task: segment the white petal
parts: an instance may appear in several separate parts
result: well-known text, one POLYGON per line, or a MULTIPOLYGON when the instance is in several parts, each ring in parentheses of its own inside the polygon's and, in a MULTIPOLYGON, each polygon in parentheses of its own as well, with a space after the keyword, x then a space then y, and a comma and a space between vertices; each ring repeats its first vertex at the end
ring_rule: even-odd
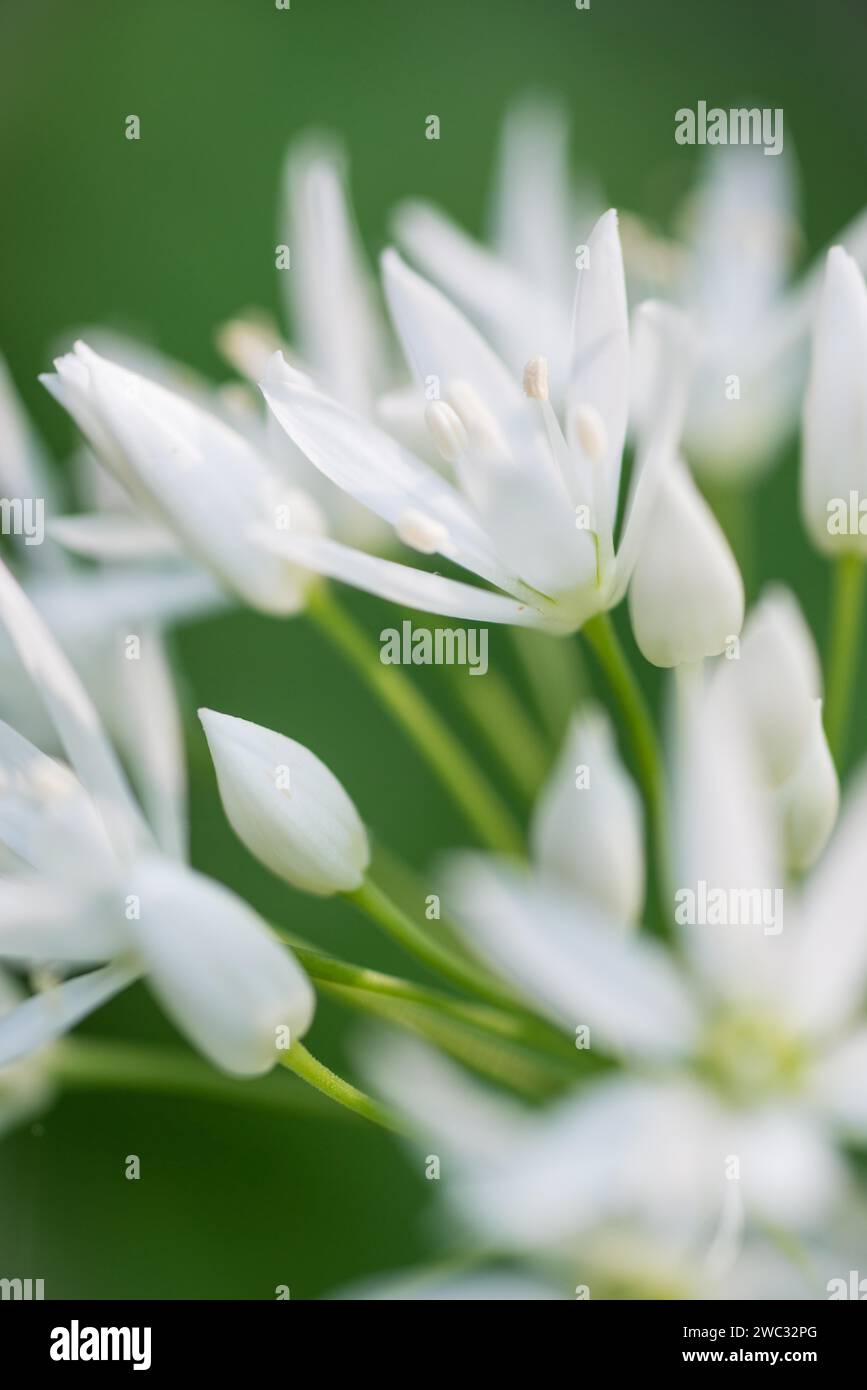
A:
POLYGON ((447 538, 440 553, 498 586, 509 588, 513 582, 497 560, 488 540, 459 494, 438 474, 373 425, 312 388, 298 373, 293 373, 281 359, 272 359, 261 391, 281 425, 311 462, 336 484, 392 525, 398 525, 406 510, 413 509, 443 525, 447 538))
POLYGON ((809 381, 804 406, 801 487, 801 504, 805 526, 818 548, 826 552, 854 551, 863 555, 867 549, 867 539, 847 523, 851 490, 861 499, 867 491, 867 288, 858 265, 838 246, 828 253, 823 286, 816 314, 809 381), (836 524, 828 504, 844 504, 844 531, 833 535, 828 526, 836 524))
POLYGON ((128 853, 135 842, 147 838, 146 831, 113 750, 105 736, 94 708, 81 683, 40 617, 4 565, 0 560, 0 619, 16 649, 22 664, 28 673, 53 720, 74 770, 96 805, 110 839, 120 854, 128 853))
POLYGON ((758 750, 767 767, 769 779, 776 785, 787 779, 799 766, 813 738, 815 701, 821 695, 821 676, 816 645, 793 594, 778 584, 767 590, 749 615, 741 639, 739 660, 721 664, 716 679, 732 684, 734 696, 744 702, 746 716, 755 734, 758 750))
POLYGON ((833 830, 839 808, 840 794, 839 781, 824 731, 822 716, 822 702, 816 699, 812 704, 812 729, 800 763, 792 775, 778 791, 778 812, 781 816, 783 839, 788 865, 793 872, 803 872, 812 866, 823 850, 833 830))
POLYGON ((64 765, 46 756, 9 726, 0 721, 0 841, 12 851, 19 863, 24 863, 43 873, 68 872, 82 879, 92 876, 98 880, 114 869, 111 843, 94 805, 73 773, 64 765))
POLYGON ((353 890, 361 886, 370 855, 366 830, 350 797, 330 770, 304 745, 254 723, 208 710, 199 711, 216 769, 223 806, 233 828, 250 851, 276 873, 303 891, 325 895, 353 890))
MULTIPOLYGON (((551 299, 527 279, 466 234, 437 209, 424 203, 405 203, 397 209, 396 226, 398 239, 427 275, 447 292, 498 349, 517 380, 526 362, 535 355, 544 354, 551 365, 551 394, 559 401, 566 383, 570 329, 569 317, 557 300, 551 299)), ((568 236, 561 251, 566 270, 572 267, 568 236)))
POLYGON ((25 963, 93 963, 114 959, 123 946, 120 913, 115 921, 107 904, 67 883, 54 882, 22 875, 0 878, 0 959, 25 963))
POLYGON ((66 981, 28 999, 0 1018, 0 1068, 55 1040, 134 981, 141 972, 135 967, 121 963, 115 963, 66 981))
POLYGON ((683 982, 663 950, 648 939, 622 935, 597 907, 514 869, 479 856, 457 855, 445 889, 448 910, 476 953, 551 1016, 571 1030, 587 1024, 602 1046, 646 1057, 678 1057, 691 1043, 696 1023, 683 982))
POLYGON ((178 544, 170 532, 160 525, 134 513, 108 513, 104 512, 58 517, 47 526, 47 533, 69 552, 91 559, 108 560, 137 560, 178 554, 178 544))
POLYGON ((187 796, 185 754, 182 724, 174 680, 158 627, 148 625, 136 633, 140 644, 136 660, 127 659, 124 637, 119 633, 102 656, 100 675, 103 681, 100 704, 116 745, 124 757, 158 845, 168 856, 185 860, 187 853, 187 796))
POLYGON ((280 1030, 287 1029, 290 1043, 304 1035, 312 1020, 315 1000, 309 980, 288 950, 282 946, 248 905, 221 885, 165 858, 141 861, 130 880, 130 890, 138 895, 141 905, 141 919, 130 923, 130 932, 148 972, 148 982, 179 1029, 218 1067, 239 1075, 260 1074, 270 1069, 279 1058, 279 1047, 285 1046, 280 1030))
POLYGON ((510 1150, 527 1129, 531 1119, 527 1109, 505 1095, 486 1088, 432 1048, 409 1037, 384 1031, 365 1036, 358 1050, 360 1065, 373 1090, 408 1119, 423 1141, 440 1145, 460 1163, 488 1165, 510 1150))
POLYGON ((661 484, 632 577, 629 592, 629 609, 636 642, 646 659, 656 665, 666 667, 695 662, 722 652, 730 639, 740 633, 744 611, 744 591, 739 569, 723 532, 683 465, 673 466, 661 484))
POLYGON ((284 171, 285 213, 293 268, 281 275, 302 355, 326 390, 351 408, 369 415, 386 370, 386 337, 373 282, 353 218, 346 185, 345 159, 340 148, 316 135, 293 143, 289 150, 284 171))
POLYGON ((867 902, 863 887, 864 846, 867 841, 867 771, 862 767, 848 786, 839 823, 827 850, 807 881, 803 894, 802 921, 790 989, 792 1011, 807 1035, 839 1028, 862 1003, 867 975, 867 902))
POLYGON ((580 407, 589 406, 597 411, 605 427, 607 446, 599 466, 607 482, 609 516, 616 513, 622 454, 625 440, 629 401, 629 331, 625 281, 616 214, 613 210, 606 213, 595 226, 588 242, 589 263, 579 271, 574 310, 571 368, 567 407, 570 446, 580 448, 575 416, 580 407))
POLYGON ((645 878, 642 805, 638 792, 618 757, 613 730, 602 709, 584 712, 574 718, 557 763, 535 806, 530 836, 534 857, 541 866, 574 886, 618 922, 635 923, 643 906, 645 878))
POLYGON ((279 614, 295 611, 298 605, 297 579, 275 558, 249 543, 248 528, 254 521, 272 521, 277 507, 287 503, 286 490, 266 462, 244 438, 213 414, 180 395, 106 360, 79 342, 75 353, 57 360, 57 376, 44 382, 75 418, 104 462, 114 470, 140 508, 175 533, 192 555, 254 606, 279 614))
POLYGON ((260 533, 261 542, 277 548, 296 564, 308 566, 311 570, 416 610, 477 622, 506 623, 519 626, 556 628, 557 611, 550 605, 545 612, 507 596, 354 550, 326 537, 294 536, 288 533, 260 533))
POLYGON ((830 1052, 817 1067, 812 1077, 813 1089, 817 1104, 828 1113, 847 1138, 861 1140, 867 1135, 867 1027, 861 1027, 830 1052))

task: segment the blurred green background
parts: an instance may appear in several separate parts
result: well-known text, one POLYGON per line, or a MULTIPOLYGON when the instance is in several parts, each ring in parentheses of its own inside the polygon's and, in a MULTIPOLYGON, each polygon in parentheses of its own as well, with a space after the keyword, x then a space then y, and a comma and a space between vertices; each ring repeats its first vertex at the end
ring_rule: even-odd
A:
MULTIPOLYGON (((0 4, 0 182, 4 204, 0 266, 0 346, 42 431, 61 457, 73 441, 69 424, 34 379, 70 326, 100 322, 144 333, 165 351, 218 377, 226 375, 211 342, 215 324, 248 305, 278 306, 273 257, 278 170, 287 140, 311 124, 332 127, 348 142, 359 223, 372 254, 385 242, 389 206, 413 193, 437 200, 473 230, 481 231, 498 124, 508 102, 528 88, 556 91, 573 110, 575 159, 597 176, 610 203, 635 208, 665 228, 694 175, 696 152, 673 143, 674 110, 698 102, 784 107, 787 143, 800 157, 808 249, 819 247, 867 201, 863 75, 867 14, 860 0, 700 3, 691 0, 593 0, 589 12, 577 12, 572 0, 293 0, 288 12, 266 0, 4 0, 0 4), (142 118, 140 143, 123 138, 128 113, 142 118), (424 140, 424 118, 440 115, 442 140, 424 140)), ((400 1267, 438 1248, 431 1183, 396 1143, 350 1118, 284 1117, 228 1106, 108 1093, 67 1095, 43 1119, 0 1144, 0 1274, 45 1278, 48 1297, 271 1298, 277 1284, 290 1284, 293 1297, 316 1297, 360 1276, 400 1267), (142 1156, 142 1181, 124 1180, 124 1157, 142 1156)), ((412 750, 306 622, 279 623, 240 612, 176 634, 174 646, 190 700, 258 721, 309 743, 342 777, 377 836, 421 870, 438 848, 465 840, 465 831, 412 750)), ((260 870, 226 828, 200 739, 192 732, 194 861, 248 896, 265 913, 350 958, 405 971, 406 965, 349 908, 299 897, 260 870)), ((759 551, 755 579, 781 575, 795 586, 818 632, 824 631, 828 576, 805 544, 795 509, 794 454, 757 492, 759 551)), ((170 1039, 168 1027, 142 990, 106 1009, 86 1027, 100 1035, 170 1039)), ((361 1025, 323 1004, 308 1041, 326 1060, 351 1070, 351 1043, 361 1025)), ((395 618, 377 603, 351 595, 351 606, 373 633, 395 618)), ((449 713, 449 688, 442 671, 413 673, 449 713)), ((491 661, 511 669, 508 637, 491 632, 491 661)), ((863 718, 858 718, 853 747, 864 747, 863 718)))

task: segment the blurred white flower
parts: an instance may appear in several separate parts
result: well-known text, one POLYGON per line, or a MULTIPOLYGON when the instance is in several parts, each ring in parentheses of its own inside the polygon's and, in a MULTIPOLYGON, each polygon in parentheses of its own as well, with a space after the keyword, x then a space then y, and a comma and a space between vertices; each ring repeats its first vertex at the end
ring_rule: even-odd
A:
POLYGON ((315 997, 305 974, 252 910, 227 889, 157 852, 152 835, 131 795, 91 701, 37 613, 5 567, 0 564, 0 619, 50 714, 74 772, 48 758, 6 725, 0 724, 0 836, 14 866, 0 878, 0 958, 53 972, 59 979, 0 1017, 0 1067, 28 1055, 64 1032, 131 982, 144 975, 174 1022, 212 1062, 230 1072, 250 1075, 268 1070, 277 1059, 282 1028, 293 1038, 302 1035, 311 1022, 315 997))
POLYGON ((629 611, 636 643, 647 660, 660 667, 687 665, 721 654, 741 630, 744 614, 744 589, 738 565, 720 526, 683 464, 677 463, 669 469, 659 485, 629 588, 629 611))
POLYGON ((293 441, 323 473, 392 525, 399 536, 424 553, 437 553, 470 571, 501 592, 470 586, 364 554, 325 538, 257 533, 274 550, 299 564, 413 607, 452 616, 570 632, 623 598, 644 536, 660 476, 674 454, 684 389, 684 324, 662 306, 646 306, 644 343, 652 348, 654 417, 640 446, 624 525, 616 552, 614 534, 627 415, 630 358, 625 289, 615 213, 602 217, 590 238, 588 264, 578 277, 565 434, 549 399, 546 360, 534 359, 525 370, 525 390, 454 305, 389 251, 382 259, 386 293, 395 325, 413 372, 428 398, 426 420, 433 442, 454 473, 457 487, 380 430, 325 395, 276 355, 261 386, 268 404, 293 441))
POLYGON ((367 833, 352 800, 334 774, 305 746, 285 736, 248 721, 204 709, 199 712, 215 767, 223 806, 232 827, 252 854, 278 875, 305 892, 323 895, 352 891, 361 885, 370 857, 367 833))
POLYGON ((823 284, 816 312, 808 386, 804 402, 801 489, 802 513, 806 529, 817 548, 827 554, 867 554, 867 520, 862 524, 861 508, 867 495, 867 287, 858 265, 841 247, 835 247, 828 253, 823 284))
MULTIPOLYGON (((675 879, 678 905, 710 888, 763 906, 740 917, 676 911, 678 953, 653 938, 627 933, 597 899, 533 870, 481 855, 455 855, 443 889, 443 903, 476 955, 567 1032, 588 1029, 591 1049, 622 1061, 627 1074, 596 1081, 547 1116, 524 1121, 526 1148, 505 1135, 484 1141, 491 1171, 468 1191, 464 1214, 485 1226, 487 1235, 531 1246, 610 1221, 637 1219, 693 1242, 719 1216, 733 1179, 748 1218, 814 1230, 847 1188, 842 1145, 852 1137, 867 1138, 867 1106, 861 1079, 867 1036, 860 1012, 867 975, 867 912, 860 886, 860 866, 867 825, 867 785, 861 773, 829 851, 800 889, 787 880, 777 857, 781 829, 746 714, 748 703, 712 687, 684 710, 678 757, 675 879), (767 894, 773 895, 773 917, 763 911, 767 894)), ((418 1120, 431 1093, 419 1088, 418 1120)), ((465 1147, 475 1143, 471 1130, 461 1137, 465 1147)))
POLYGON ((574 717, 555 766, 537 799, 529 831, 534 862, 601 906, 616 920, 631 924, 639 918, 644 902, 645 878, 642 804, 638 791, 619 758, 611 723, 602 708, 586 709, 574 717))

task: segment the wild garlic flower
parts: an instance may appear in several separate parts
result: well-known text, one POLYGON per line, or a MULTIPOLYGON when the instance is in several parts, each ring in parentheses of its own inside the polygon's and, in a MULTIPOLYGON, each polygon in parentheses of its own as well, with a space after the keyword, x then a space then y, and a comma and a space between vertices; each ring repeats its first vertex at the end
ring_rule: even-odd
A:
MULTIPOLYGON (((867 1037, 860 1009, 867 976, 867 913, 859 885, 860 846, 867 831, 867 773, 859 774, 827 853, 800 887, 789 877, 779 857, 786 840, 785 813, 768 776, 770 762, 797 770, 812 753, 812 681, 793 682, 788 697, 802 712, 780 711, 794 738, 786 759, 760 757, 763 704, 759 697, 760 659, 747 654, 742 665, 722 662, 715 678, 682 709, 676 777, 675 898, 670 907, 677 952, 650 935, 631 932, 590 877, 519 866, 476 853, 453 856, 443 887, 443 903, 474 953, 536 1008, 597 1052, 619 1060, 625 1072, 604 1075, 542 1115, 512 1105, 500 1139, 485 1139, 486 1165, 460 1199, 463 1212, 492 1242, 525 1247, 583 1239, 599 1227, 635 1220, 694 1252, 736 1193, 746 1219, 780 1223, 788 1229, 816 1229, 847 1190, 844 1144, 867 1133, 862 1077, 867 1037)), ((772 595, 757 619, 757 632, 772 632, 777 652, 790 645, 789 670, 808 673, 811 657, 786 603, 772 595)), ((498 1105, 453 1106, 450 1139, 467 1150, 475 1143, 472 1125, 457 1133, 457 1116, 474 1113, 482 1130, 498 1105)), ((565 818, 571 789, 578 827, 585 817, 570 768, 556 797, 565 818)), ((412 1113, 420 1131, 442 1094, 433 1081, 412 1113)), ((820 839, 830 830, 826 813, 820 839)))
POLYGON ((654 372, 653 419, 640 446, 620 543, 615 547, 615 522, 628 408, 630 356, 625 288, 616 214, 603 216, 589 239, 590 259, 578 280, 565 433, 549 399, 547 360, 533 358, 520 384, 457 308, 388 250, 382 260, 386 294, 394 323, 417 381, 427 391, 427 430, 454 479, 453 483, 386 434, 327 395, 275 354, 261 386, 268 404, 293 441, 324 474, 392 525, 400 540, 423 554, 438 554, 476 575, 495 590, 476 587, 359 552, 324 537, 255 531, 264 545, 293 562, 415 608, 455 617, 539 627, 558 633, 571 632, 624 597, 648 525, 659 482, 675 451, 684 387, 685 328, 664 306, 646 306, 642 341, 652 352, 654 372))
POLYGON ((132 795, 90 700, 53 638, 5 566, 0 565, 0 620, 52 718, 72 768, 48 758, 6 724, 0 726, 0 837, 9 857, 0 880, 0 958, 52 975, 51 982, 0 1018, 0 1066, 22 1059, 57 1037, 133 981, 144 976, 172 1020, 209 1059, 224 1070, 243 1075, 265 1072, 277 1061, 279 1047, 304 1034, 313 1017, 314 995, 306 975, 247 904, 226 888, 160 853, 132 795))

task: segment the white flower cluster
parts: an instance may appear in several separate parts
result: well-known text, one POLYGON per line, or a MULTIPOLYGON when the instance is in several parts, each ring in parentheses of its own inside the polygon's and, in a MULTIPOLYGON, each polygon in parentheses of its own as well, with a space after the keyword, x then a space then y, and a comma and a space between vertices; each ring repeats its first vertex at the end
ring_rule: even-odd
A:
MULTIPOLYGON (((1 489, 47 501, 47 539, 0 564, 0 1009, 0 1123, 11 1123, 46 1102, 55 1050, 78 1021, 133 981, 144 979, 177 1026, 214 1066, 241 1076, 265 1072, 309 1030, 319 978, 403 1001, 443 1012, 440 1032, 367 1040, 359 1061, 372 1089, 443 1168, 445 1202, 464 1239, 509 1256, 513 1267, 444 1282, 424 1273, 355 1292, 362 1297, 540 1298, 630 1292, 642 1296, 822 1296, 815 1282, 863 1217, 851 1147, 867 1143, 867 905, 860 877, 867 826, 867 773, 853 774, 839 819, 838 767, 854 660, 867 488, 867 234, 859 220, 794 289, 784 285, 793 217, 788 164, 739 149, 714 151, 683 243, 666 242, 572 187, 558 112, 526 103, 509 115, 498 169, 492 247, 477 244, 432 207, 403 205, 380 266, 385 318, 352 221, 339 148, 303 139, 285 166, 292 350, 264 318, 224 324, 218 342, 245 381, 218 390, 140 347, 99 332, 60 358, 43 382, 85 436, 76 464, 81 512, 61 516, 41 449, 4 372, 0 379, 1 489), (291 948, 243 900, 187 863, 184 734, 162 629, 237 602, 277 617, 335 611, 327 580, 351 585, 410 610, 531 630, 555 645, 583 630, 609 681, 619 724, 598 703, 577 708, 532 811, 523 856, 455 739, 399 673, 380 669, 372 683, 415 731, 448 790, 490 833, 486 850, 452 853, 436 884, 455 942, 408 920, 371 879, 368 833, 335 774, 298 741, 226 713, 199 711, 226 815, 240 841, 270 870, 306 894, 345 894, 476 1000, 472 1004, 291 948), (721 483, 740 493, 794 431, 803 395, 801 513, 816 548, 839 561, 836 634, 826 707, 816 645, 793 593, 775 584, 748 611, 736 554, 702 489, 721 483), (637 651, 656 667, 673 669, 665 770, 654 729, 607 616, 625 598, 637 651), (785 1254, 796 1240, 813 1255, 813 1284, 785 1254), (467 1045, 467 1027, 489 1031, 486 1064, 467 1045), (635 779, 618 750, 618 726, 633 743, 635 779)), ((357 1108, 377 1104, 332 1076, 330 1094, 357 1108)))

